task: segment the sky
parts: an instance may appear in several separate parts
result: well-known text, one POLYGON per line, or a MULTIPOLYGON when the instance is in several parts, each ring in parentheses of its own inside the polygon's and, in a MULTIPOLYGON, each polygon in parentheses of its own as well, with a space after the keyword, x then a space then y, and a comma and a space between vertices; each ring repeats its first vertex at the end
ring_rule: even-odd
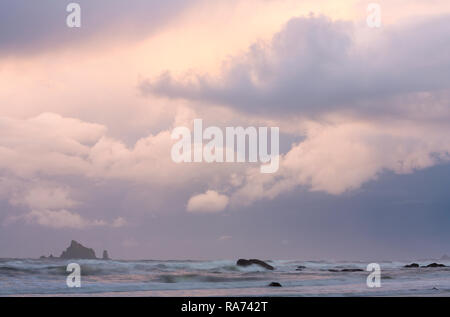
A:
POLYGON ((372 11, 366 9, 372 1, 228 0, 178 0, 158 1, 78 0, 81 10, 81 28, 69 28, 66 24, 68 0, 3 0, 0 4, 0 257, 37 257, 50 254, 57 256, 74 240, 95 249, 98 257, 105 248, 114 259, 233 259, 242 258, 321 260, 401 260, 437 257, 450 253, 450 29, 450 3, 446 0, 401 0, 379 1, 381 26, 372 28, 367 21, 372 11), (280 127, 280 163, 276 173, 262 174, 259 163, 176 163, 171 159, 172 131, 178 127, 192 128, 194 119, 201 118, 205 127, 280 127))

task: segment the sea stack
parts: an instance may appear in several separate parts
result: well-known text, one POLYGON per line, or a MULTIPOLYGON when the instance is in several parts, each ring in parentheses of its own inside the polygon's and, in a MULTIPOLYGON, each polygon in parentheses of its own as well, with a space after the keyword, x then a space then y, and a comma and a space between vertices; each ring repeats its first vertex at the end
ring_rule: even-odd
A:
POLYGON ((64 251, 62 253, 60 257, 62 259, 97 259, 95 252, 92 248, 89 248, 85 247, 76 241, 72 239, 70 246, 64 251))
POLYGON ((107 250, 104 250, 103 253, 102 259, 105 260, 110 260, 107 250))

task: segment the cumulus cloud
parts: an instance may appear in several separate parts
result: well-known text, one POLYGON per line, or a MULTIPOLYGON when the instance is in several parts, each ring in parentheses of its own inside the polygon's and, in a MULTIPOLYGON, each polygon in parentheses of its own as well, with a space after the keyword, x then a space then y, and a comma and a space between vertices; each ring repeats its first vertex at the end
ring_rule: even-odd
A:
MULTIPOLYGON (((188 181, 192 188, 200 184, 218 184, 231 173, 239 169, 244 170, 244 165, 225 166, 194 164, 177 164, 172 161, 170 152, 173 142, 168 129, 141 138, 131 147, 116 139, 109 137, 105 126, 76 119, 64 117, 53 113, 45 113, 28 119, 0 117, 0 191, 0 195, 14 206, 27 208, 31 212, 18 218, 29 222, 56 227, 80 227, 106 226, 117 228, 127 224, 126 220, 120 217, 112 221, 86 219, 71 210, 81 204, 71 197, 70 180, 84 180, 93 185, 97 182, 105 183, 114 181, 137 184, 143 186, 153 185, 161 188, 168 187, 181 189, 188 181), (67 222, 61 221, 66 216, 67 222), (210 177, 213 172, 215 177, 210 177)), ((226 196, 220 195, 216 197, 208 192, 207 199, 212 199, 211 210, 217 211, 226 196)), ((193 207, 192 211, 203 210, 202 207, 193 207)), ((82 188, 77 188, 78 192, 83 192, 82 188)), ((194 198, 194 204, 199 202, 194 198)), ((179 123, 180 117, 175 120, 179 123)))
POLYGON ((52 113, 46 113, 27 119, 16 119, 0 116, 0 169, 19 177, 28 178, 39 175, 51 177, 72 175, 97 179, 115 179, 145 183, 174 184, 181 184, 197 175, 207 174, 213 167, 205 168, 195 165, 188 166, 174 163, 171 158, 170 152, 173 141, 170 136, 170 130, 165 130, 140 138, 131 148, 117 139, 109 137, 105 126, 65 117, 52 113))
POLYGON ((62 229, 66 228, 73 229, 84 229, 96 227, 112 227, 116 228, 124 226, 126 222, 123 218, 117 218, 112 222, 110 223, 104 220, 93 220, 87 219, 78 214, 77 213, 62 209, 63 210, 33 210, 30 212, 20 216, 14 216, 8 219, 9 222, 14 221, 23 220, 29 224, 35 224, 56 229, 62 229))
POLYGON ((89 153, 89 147, 98 140, 106 131, 105 126, 83 122, 77 119, 67 118, 51 113, 45 113, 35 117, 23 120, 4 117, 0 117, 0 167, 20 176, 25 177, 41 172, 55 174, 62 173, 69 175, 83 172, 87 173, 86 159, 89 153))
POLYGON ((450 141, 442 136, 450 134, 450 128, 447 123, 440 124, 418 123, 413 121, 400 120, 389 122, 344 121, 329 123, 310 122, 307 128, 307 135, 305 140, 293 146, 289 152, 283 156, 280 162, 280 172, 273 175, 258 175, 257 170, 249 170, 246 175, 245 184, 237 189, 232 198, 233 204, 247 203, 264 198, 273 199, 282 193, 301 187, 314 191, 322 191, 332 194, 337 195, 347 191, 359 188, 365 183, 376 178, 385 171, 401 174, 411 173, 415 171, 450 161, 450 141))
POLYGON ((14 215, 6 218, 5 224, 21 221, 24 221, 29 224, 34 224, 59 229, 64 228, 83 229, 102 226, 107 227, 117 228, 125 226, 127 222, 124 218, 118 217, 110 222, 103 220, 91 220, 86 218, 75 212, 68 210, 68 208, 74 207, 79 204, 70 197, 70 189, 66 186, 62 187, 55 185, 46 184, 45 181, 40 181, 35 180, 19 184, 16 190, 9 199, 10 203, 15 206, 24 206, 30 211, 24 214, 14 215))
POLYGON ((69 197, 69 192, 67 188, 53 187, 43 187, 39 186, 32 189, 28 193, 19 196, 13 197, 12 202, 19 205, 25 205, 32 209, 37 209, 41 210, 46 209, 50 209, 69 208, 75 206, 77 203, 69 197))
POLYGON ((64 228, 83 229, 88 227, 105 226, 106 224, 103 220, 96 220, 90 221, 80 216, 79 214, 65 210, 34 210, 21 217, 23 219, 28 223, 33 224, 37 224, 42 226, 54 228, 59 229, 64 228))
POLYGON ((219 194, 218 192, 211 190, 207 190, 205 193, 194 196, 189 199, 187 206, 187 211, 193 213, 216 213, 222 211, 227 207, 229 199, 226 195, 219 194))
POLYGON ((141 85, 142 92, 169 98, 179 98, 202 102, 207 102, 229 106, 241 111, 282 116, 287 113, 313 114, 342 109, 358 112, 369 112, 374 115, 379 111, 388 112, 407 106, 402 102, 396 102, 399 96, 407 97, 411 94, 448 90, 450 83, 450 43, 448 35, 450 31, 449 15, 445 15, 383 28, 377 31, 343 21, 335 21, 323 16, 311 16, 291 19, 281 31, 275 35, 270 43, 255 42, 244 55, 234 57, 224 63, 222 74, 218 78, 202 74, 195 74, 177 78, 166 72, 158 78, 144 81, 141 85))
POLYGON ((297 129, 304 138, 283 155, 279 172, 273 175, 257 175, 254 168, 247 169, 243 180, 235 176, 230 178, 232 204, 249 204, 258 199, 272 199, 284 192, 300 187, 337 195, 358 188, 387 171, 399 174, 414 172, 449 160, 449 143, 443 136, 449 133, 450 69, 450 26, 448 13, 440 16, 425 17, 391 25, 375 30, 351 22, 335 21, 323 16, 293 18, 268 42, 255 42, 245 54, 233 57, 226 61, 221 74, 215 77, 194 72, 177 78, 166 72, 158 78, 143 81, 140 87, 142 92, 174 99, 178 98, 210 104, 217 104, 269 118, 279 117, 281 129, 293 118, 297 118, 297 129))

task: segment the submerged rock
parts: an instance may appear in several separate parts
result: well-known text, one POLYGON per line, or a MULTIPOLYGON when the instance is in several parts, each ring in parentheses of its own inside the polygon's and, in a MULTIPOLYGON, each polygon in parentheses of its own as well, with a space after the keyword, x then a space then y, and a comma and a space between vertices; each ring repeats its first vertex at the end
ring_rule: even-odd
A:
POLYGON ((296 271, 301 271, 307 267, 305 266, 298 266, 296 269, 296 271))
POLYGON ((276 282, 272 282, 267 286, 272 287, 282 287, 282 285, 280 283, 276 282))
POLYGON ((403 266, 406 268, 418 268, 419 266, 419 264, 415 263, 413 263, 411 264, 403 266))
POLYGON ((365 271, 362 269, 352 268, 348 268, 346 269, 340 269, 342 270, 334 269, 330 269, 327 271, 332 272, 361 272, 365 271))
POLYGON ((263 261, 256 259, 248 259, 250 260, 244 259, 239 259, 236 264, 236 265, 245 267, 254 264, 258 265, 266 269, 270 270, 274 270, 274 267, 268 264, 263 261))
POLYGON ((93 249, 85 247, 76 241, 72 240, 70 245, 66 250, 62 252, 60 258, 65 259, 97 259, 97 258, 93 249))

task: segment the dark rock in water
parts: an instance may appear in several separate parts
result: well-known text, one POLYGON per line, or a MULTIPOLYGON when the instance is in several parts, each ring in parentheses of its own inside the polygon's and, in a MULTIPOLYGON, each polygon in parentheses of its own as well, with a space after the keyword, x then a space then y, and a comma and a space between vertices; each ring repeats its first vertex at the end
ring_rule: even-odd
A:
POLYGON ((97 258, 93 249, 85 247, 79 243, 73 240, 72 240, 70 245, 66 250, 62 252, 60 258, 65 259, 97 259, 97 258))
POLYGON ((347 269, 340 269, 342 270, 334 269, 330 269, 327 271, 332 272, 362 272, 365 270, 361 269, 353 268, 349 268, 347 269))
POLYGON ((254 264, 258 265, 266 269, 270 270, 274 270, 274 267, 268 264, 263 261, 256 259, 248 259, 250 260, 243 259, 239 259, 236 264, 236 265, 240 266, 244 266, 245 267, 254 264))
POLYGON ((276 282, 272 282, 267 286, 272 287, 282 287, 282 285, 280 283, 276 282))
POLYGON ((110 260, 110 258, 109 258, 107 250, 104 250, 103 253, 102 259, 105 260, 110 260))
POLYGON ((296 269, 296 271, 300 271, 306 268, 305 266, 298 266, 296 269))
POLYGON ((419 266, 419 264, 415 263, 413 263, 411 264, 403 266, 406 268, 418 268, 419 266))
POLYGON ((428 265, 425 267, 430 268, 445 267, 447 266, 443 264, 433 263, 432 263, 428 265))

